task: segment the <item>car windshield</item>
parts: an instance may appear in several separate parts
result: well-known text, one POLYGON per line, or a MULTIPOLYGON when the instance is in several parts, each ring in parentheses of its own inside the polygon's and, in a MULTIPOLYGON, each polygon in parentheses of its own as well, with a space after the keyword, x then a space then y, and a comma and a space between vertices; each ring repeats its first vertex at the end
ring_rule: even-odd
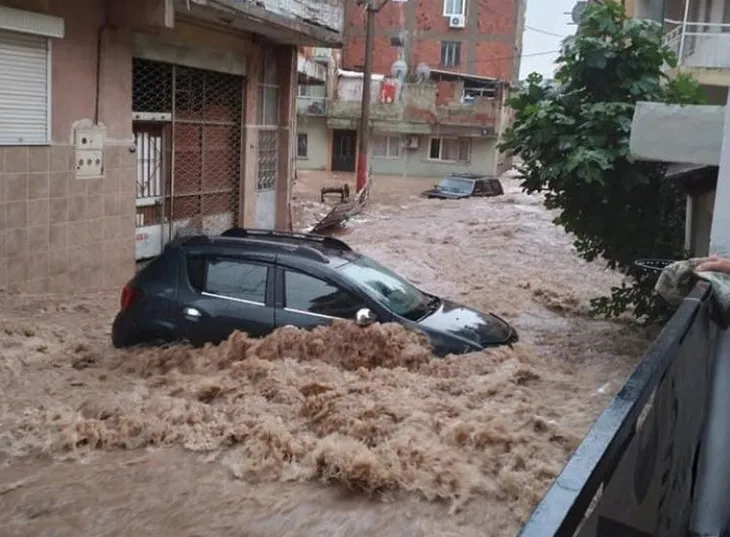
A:
POLYGON ((441 180, 438 185, 439 190, 451 193, 462 194, 468 194, 472 192, 474 184, 473 180, 455 177, 449 177, 441 180))
POLYGON ((410 320, 419 320, 427 314, 434 300, 401 277, 366 256, 360 256, 356 259, 339 267, 338 270, 351 281, 374 299, 396 314, 410 320))

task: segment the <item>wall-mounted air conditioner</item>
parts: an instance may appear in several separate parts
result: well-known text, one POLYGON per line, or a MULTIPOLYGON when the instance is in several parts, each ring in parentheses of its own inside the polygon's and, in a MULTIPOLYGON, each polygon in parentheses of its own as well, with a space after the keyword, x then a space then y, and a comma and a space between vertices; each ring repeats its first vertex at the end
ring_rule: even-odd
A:
POLYGON ((449 28, 465 28, 466 21, 465 16, 461 15, 454 16, 449 16, 449 28))
POLYGON ((419 137, 414 135, 408 135, 403 137, 403 146, 408 149, 417 149, 419 146, 419 137))

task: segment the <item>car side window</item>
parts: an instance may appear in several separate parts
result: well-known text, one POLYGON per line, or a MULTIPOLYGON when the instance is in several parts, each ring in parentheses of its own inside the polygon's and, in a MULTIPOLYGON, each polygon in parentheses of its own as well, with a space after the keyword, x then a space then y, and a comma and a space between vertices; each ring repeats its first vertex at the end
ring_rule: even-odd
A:
POLYGON ((204 291, 213 294, 225 297, 265 304, 268 270, 268 266, 235 259, 217 258, 208 258, 207 263, 204 291))
POLYGON ((354 319, 358 310, 365 307, 364 302, 345 291, 321 279, 295 271, 284 271, 285 295, 285 307, 291 310, 344 319, 354 319))
POLYGON ((188 278, 189 282, 193 289, 199 292, 203 292, 205 285, 205 258, 199 255, 187 255, 186 259, 188 278))

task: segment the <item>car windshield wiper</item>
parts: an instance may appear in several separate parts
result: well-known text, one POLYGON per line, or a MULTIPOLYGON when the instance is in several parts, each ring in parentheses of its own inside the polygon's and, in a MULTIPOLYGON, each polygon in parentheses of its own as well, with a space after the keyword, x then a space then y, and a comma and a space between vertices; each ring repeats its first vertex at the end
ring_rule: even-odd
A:
POLYGON ((438 309, 441 305, 441 301, 438 297, 431 295, 426 295, 428 298, 426 309, 426 313, 432 313, 438 309))

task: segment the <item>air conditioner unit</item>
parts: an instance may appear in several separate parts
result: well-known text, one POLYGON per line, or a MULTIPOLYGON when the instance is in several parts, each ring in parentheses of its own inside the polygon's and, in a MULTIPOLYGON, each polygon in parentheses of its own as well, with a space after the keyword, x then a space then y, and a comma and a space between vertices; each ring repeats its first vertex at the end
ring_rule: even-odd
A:
POLYGON ((449 19, 449 27, 452 28, 465 28, 466 21, 465 16, 461 15, 457 15, 459 16, 450 16, 449 19))
POLYGON ((403 146, 406 148, 411 149, 417 149, 419 146, 419 136, 410 135, 408 136, 404 136, 403 142, 403 146))

